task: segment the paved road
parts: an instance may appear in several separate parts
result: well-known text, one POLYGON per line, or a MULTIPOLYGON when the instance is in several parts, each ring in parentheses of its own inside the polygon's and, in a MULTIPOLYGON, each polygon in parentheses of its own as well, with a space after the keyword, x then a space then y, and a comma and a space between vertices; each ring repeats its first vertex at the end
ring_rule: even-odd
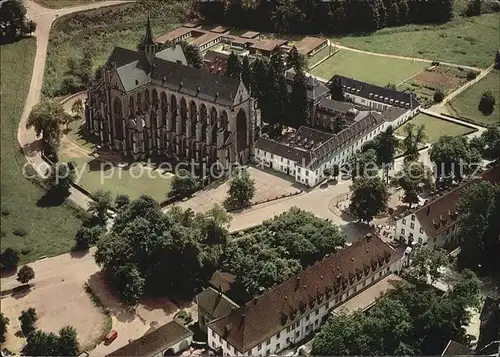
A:
MULTIPOLYGON (((37 48, 34 62, 33 73, 30 88, 25 104, 18 131, 18 140, 20 145, 23 149, 27 160, 37 171, 41 175, 45 174, 46 166, 40 155, 40 146, 41 142, 36 136, 34 130, 25 128, 26 121, 33 106, 39 102, 41 95, 50 30, 53 22, 58 17, 77 12, 103 7, 111 6, 127 2, 122 0, 107 1, 98 2, 86 5, 59 9, 48 9, 43 7, 32 1, 24 1, 27 11, 27 17, 37 22, 37 28, 34 34, 36 38, 37 48)), ((86 209, 89 198, 78 191, 72 188, 71 191, 70 199, 80 206, 86 209)))

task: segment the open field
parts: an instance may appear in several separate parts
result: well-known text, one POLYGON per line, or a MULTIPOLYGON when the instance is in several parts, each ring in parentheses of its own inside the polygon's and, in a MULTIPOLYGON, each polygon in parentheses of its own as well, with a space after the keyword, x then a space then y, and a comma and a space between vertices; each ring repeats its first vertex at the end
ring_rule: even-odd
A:
POLYGON ((35 2, 44 7, 51 8, 55 8, 55 9, 73 6, 84 5, 94 2, 99 1, 103 1, 101 0, 34 0, 35 2))
POLYGON ((450 114, 455 115, 473 120, 479 124, 486 125, 500 123, 500 112, 499 108, 500 104, 500 70, 492 70, 489 74, 474 85, 458 95, 449 103, 447 105, 446 109, 450 114), (491 115, 485 116, 478 110, 478 106, 481 94, 490 89, 496 101, 496 106, 494 111, 491 115))
POLYGON ((475 130, 474 129, 461 125, 437 118, 424 114, 418 114, 417 116, 396 130, 396 134, 399 135, 404 136, 404 126, 410 123, 417 125, 415 126, 425 125, 425 129, 428 137, 427 142, 430 143, 434 143, 442 136, 448 135, 449 136, 458 136, 467 134, 475 130))
POLYGON ((333 54, 333 49, 330 48, 330 46, 326 46, 326 47, 322 49, 318 52, 314 54, 314 55, 307 59, 309 67, 313 66, 314 65, 322 60, 328 56, 329 56, 331 50, 333 54))
POLYGON ((88 49, 92 52, 94 63, 94 70, 104 63, 115 46, 135 49, 144 34, 147 15, 150 14, 154 36, 159 36, 178 26, 183 20, 186 13, 187 1, 179 1, 151 2, 142 2, 92 10, 60 18, 55 21, 51 33, 44 79, 43 95, 54 97, 68 94, 68 90, 60 90, 66 72, 69 70, 68 59, 79 60, 83 54, 83 49, 88 49))
MULTIPOLYGON (((22 311, 32 307, 36 309, 39 319, 35 326, 44 331, 57 333, 60 328, 69 325, 74 327, 77 331, 80 344, 82 348, 92 347, 99 339, 104 329, 109 327, 108 317, 104 315, 87 294, 83 287, 89 276, 96 273, 99 269, 95 262, 92 254, 89 253, 82 257, 73 257, 69 254, 61 255, 57 257, 37 261, 31 265, 35 272, 36 277, 33 281, 34 287, 28 291, 16 293, 2 299, 2 311, 10 320, 10 325, 7 330, 7 342, 1 346, 18 353, 26 341, 14 335, 20 328, 18 318, 22 311), (57 271, 57 278, 53 273, 57 271)), ((2 279, 2 289, 10 289, 20 284, 15 281, 15 276, 2 279)))
POLYGON ((74 237, 81 223, 72 210, 65 204, 56 204, 47 199, 44 190, 24 177, 22 171, 26 161, 20 150, 17 138, 18 126, 31 78, 33 62, 36 46, 35 39, 26 39, 15 43, 1 46, 0 54, 1 60, 1 171, 1 198, 2 214, 1 218, 2 244, 2 250, 8 247, 12 247, 21 251, 21 263, 35 260, 43 256, 50 256, 57 255, 70 250, 74 243, 74 237), (13 232, 18 229, 25 230, 26 236, 16 236, 13 232))
POLYGON ((316 67, 311 72, 312 74, 328 80, 335 74, 356 78, 358 80, 382 86, 392 83, 397 85, 402 82, 425 69, 429 64, 421 62, 413 62, 410 60, 386 58, 347 50, 342 50, 316 67))
POLYGON ((444 61, 459 64, 486 68, 494 62, 494 55, 500 46, 500 39, 498 35, 500 27, 499 14, 487 14, 476 17, 460 17, 441 25, 410 25, 399 27, 382 29, 366 36, 353 35, 333 39, 343 45, 362 50, 379 53, 384 53, 409 57, 413 57, 444 61))

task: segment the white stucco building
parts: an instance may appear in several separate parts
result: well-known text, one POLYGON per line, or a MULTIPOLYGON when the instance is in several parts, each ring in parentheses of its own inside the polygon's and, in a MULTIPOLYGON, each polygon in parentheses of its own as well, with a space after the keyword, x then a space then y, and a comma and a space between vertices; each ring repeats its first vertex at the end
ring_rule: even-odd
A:
POLYGON ((375 236, 367 235, 366 237, 348 247, 339 250, 292 278, 266 291, 223 317, 211 322, 207 326, 208 344, 211 349, 221 351, 224 356, 263 356, 278 353, 291 345, 299 342, 317 330, 331 313, 332 309, 379 281, 392 272, 399 272, 405 264, 406 257, 402 251, 397 251, 375 236))

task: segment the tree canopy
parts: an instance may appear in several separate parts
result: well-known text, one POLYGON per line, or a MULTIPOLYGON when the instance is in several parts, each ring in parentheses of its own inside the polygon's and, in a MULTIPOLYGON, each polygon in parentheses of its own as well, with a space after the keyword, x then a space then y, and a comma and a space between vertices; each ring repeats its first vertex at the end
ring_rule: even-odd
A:
POLYGON ((192 297, 196 289, 206 282, 213 272, 228 236, 227 227, 229 220, 222 208, 216 207, 203 214, 174 207, 164 215, 157 201, 148 196, 141 196, 139 199, 132 201, 121 211, 117 214, 111 231, 97 242, 96 261, 105 271, 117 290, 126 302, 133 304, 147 292, 170 293, 180 297, 192 297))
POLYGON ((402 142, 402 146, 404 150, 405 161, 417 161, 420 155, 419 152, 420 146, 424 143, 427 138, 427 135, 425 131, 425 126, 423 125, 417 127, 414 123, 408 123, 403 127, 404 129, 405 137, 402 142))
POLYGON ((27 342, 22 351, 22 354, 26 356, 77 356, 79 352, 79 345, 77 333, 74 327, 66 326, 59 330, 59 336, 51 332, 49 333, 39 330, 34 331, 27 336, 27 342))
POLYGON ((386 211, 389 197, 388 189, 385 183, 378 176, 372 177, 365 177, 361 176, 355 178, 351 187, 352 196, 351 197, 351 202, 349 208, 350 212, 358 219, 369 223, 376 215, 386 211))
POLYGON ((188 197, 192 195, 198 189, 199 185, 199 181, 197 177, 192 173, 187 170, 183 169, 179 169, 172 181, 171 187, 171 191, 169 192, 169 196, 173 196, 188 197))
POLYGON ((17 277, 17 279, 20 283, 25 284, 29 282, 31 280, 35 278, 35 274, 33 268, 29 267, 31 266, 23 265, 18 272, 17 277))
POLYGON ((248 204, 255 194, 255 182, 251 178, 249 174, 246 170, 239 170, 229 182, 229 188, 227 202, 230 206, 237 207, 243 207, 244 205, 248 204))
POLYGON ((417 251, 414 257, 411 265, 408 270, 409 276, 420 283, 425 284, 429 281, 433 283, 442 277, 442 270, 439 269, 448 267, 450 263, 448 253, 442 249, 431 249, 424 247, 417 251))
POLYGON ((413 204, 417 204, 419 201, 419 196, 425 189, 429 190, 433 190, 435 186, 434 175, 430 168, 425 167, 422 162, 411 162, 405 161, 403 167, 403 169, 394 176, 393 184, 402 188, 404 192, 404 195, 402 201, 411 207, 413 204))
POLYGON ((343 315, 331 318, 314 340, 312 348, 312 355, 440 355, 450 339, 468 345, 469 339, 463 326, 468 324, 470 317, 467 308, 478 308, 477 303, 481 293, 480 289, 481 285, 476 276, 470 271, 466 271, 450 292, 444 295, 430 287, 408 285, 401 288, 389 296, 383 298, 371 309, 367 313, 358 312, 351 316, 343 315))
POLYGON ((21 36, 29 35, 35 31, 36 27, 36 23, 34 21, 26 19, 26 14, 27 12, 25 7, 20 0, 11 0, 7 1, 3 1, 1 6, 0 17, 0 43, 9 43, 14 41, 21 36))
POLYGON ((316 217, 312 214, 294 207, 287 212, 266 221, 260 226, 230 241, 221 259, 221 264, 224 269, 236 275, 238 283, 242 284, 248 294, 258 293, 259 288, 268 288, 287 279, 335 250, 335 247, 344 245, 345 236, 338 226, 316 217))
POLYGON ((10 323, 10 320, 2 313, 0 313, 0 343, 4 343, 5 341, 5 335, 7 331, 7 327, 10 323))

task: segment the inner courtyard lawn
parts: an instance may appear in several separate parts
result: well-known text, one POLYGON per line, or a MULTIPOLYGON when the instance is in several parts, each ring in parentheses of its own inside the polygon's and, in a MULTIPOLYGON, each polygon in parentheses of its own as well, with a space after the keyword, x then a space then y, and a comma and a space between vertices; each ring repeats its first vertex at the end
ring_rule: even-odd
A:
POLYGON ((314 75, 329 80, 333 75, 337 74, 354 78, 358 80, 382 86, 384 86, 390 83, 397 85, 404 81, 410 77, 417 74, 430 65, 428 63, 401 59, 394 59, 347 50, 341 50, 333 56, 314 68, 311 72, 314 75))
POLYGON ((396 134, 401 136, 405 136, 404 127, 410 123, 414 124, 417 126, 424 125, 428 139, 427 137, 427 143, 434 143, 442 136, 448 135, 449 136, 458 136, 468 134, 474 131, 474 129, 469 127, 444 120, 424 114, 418 114, 417 116, 396 130, 396 134))
POLYGON ((17 138, 18 127, 31 79, 36 43, 34 39, 25 39, 18 42, 0 46, 1 92, 1 206, 2 213, 1 220, 1 247, 3 251, 7 246, 21 251, 21 263, 32 261, 44 256, 53 256, 69 251, 74 244, 74 237, 81 223, 69 206, 64 203, 55 206, 45 199, 45 191, 35 184, 23 177, 22 169, 26 161, 20 150, 17 138))
POLYGON ((338 38, 333 40, 346 46, 362 50, 378 53, 382 53, 444 61, 457 64, 486 68, 494 62, 494 56, 500 45, 500 21, 499 14, 495 13, 472 17, 459 17, 447 23, 439 25, 410 25, 399 27, 382 29, 365 36, 354 35, 338 38))
POLYGON ((500 104, 500 70, 492 70, 488 75, 453 99, 450 103, 447 104, 447 109, 450 114, 456 115, 473 120, 481 125, 500 124, 500 112, 499 108, 500 104), (478 109, 480 99, 483 93, 488 90, 492 92, 496 102, 495 110, 489 115, 483 115, 478 109))

